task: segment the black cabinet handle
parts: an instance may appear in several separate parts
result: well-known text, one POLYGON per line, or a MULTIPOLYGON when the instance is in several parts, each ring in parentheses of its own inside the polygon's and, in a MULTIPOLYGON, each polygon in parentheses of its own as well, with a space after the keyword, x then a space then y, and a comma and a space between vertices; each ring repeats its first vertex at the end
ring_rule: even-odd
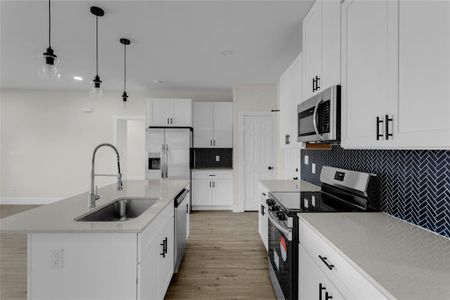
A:
POLYGON ((319 282, 319 300, 322 300, 322 291, 324 291, 326 289, 321 282, 320 284, 319 282))
POLYGON ((189 212, 189 204, 186 204, 186 214, 190 213, 189 212))
POLYGON ((379 140, 383 137, 383 134, 380 134, 380 124, 384 122, 383 121, 380 117, 377 116, 376 121, 376 139, 379 140))
POLYGON ((312 80, 312 91, 315 92, 316 79, 314 77, 312 80))
POLYGON ((389 115, 385 115, 385 139, 388 140, 389 140, 389 137, 393 137, 393 135, 394 134, 390 133, 389 128, 389 122, 393 122, 393 118, 390 118, 389 115))
POLYGON ((263 192, 262 194, 263 196, 267 196, 267 194, 263 192))
POLYGON ((265 214, 265 206, 263 205, 261 205, 261 215, 264 216, 265 214))
POLYGON ((210 180, 209 185, 210 183, 210 188, 212 188, 212 182, 210 180))
POLYGON ((165 258, 165 256, 167 253, 167 236, 162 242, 160 245, 163 247, 162 251, 163 252, 159 254, 164 258, 165 258))
POLYGON ((325 292, 325 300, 333 299, 333 297, 332 296, 327 293, 329 292, 325 292))
POLYGON ((293 180, 298 180, 298 177, 293 177, 293 180))
POLYGON ((321 261, 330 269, 328 270, 332 270, 335 266, 331 264, 328 263, 327 258, 328 257, 323 257, 320 255, 317 256, 321 259, 321 261))
POLYGON ((320 77, 318 76, 316 76, 316 90, 320 90, 320 77))

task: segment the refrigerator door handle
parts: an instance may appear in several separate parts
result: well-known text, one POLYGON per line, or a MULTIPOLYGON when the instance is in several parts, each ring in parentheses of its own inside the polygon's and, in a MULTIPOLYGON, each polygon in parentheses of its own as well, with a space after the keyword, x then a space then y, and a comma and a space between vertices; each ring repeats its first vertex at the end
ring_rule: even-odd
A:
POLYGON ((165 177, 167 180, 168 176, 168 152, 169 148, 167 144, 165 145, 166 149, 165 154, 166 155, 165 160, 165 177))
POLYGON ((161 171, 161 178, 164 179, 165 177, 165 144, 162 144, 161 157, 161 161, 160 165, 161 171))

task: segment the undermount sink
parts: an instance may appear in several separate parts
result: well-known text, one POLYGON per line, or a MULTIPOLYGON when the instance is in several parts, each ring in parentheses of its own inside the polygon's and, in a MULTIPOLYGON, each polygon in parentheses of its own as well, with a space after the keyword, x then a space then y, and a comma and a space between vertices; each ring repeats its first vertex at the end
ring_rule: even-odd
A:
POLYGON ((76 218, 75 221, 82 222, 112 222, 125 221, 131 219, 136 218, 153 205, 159 200, 156 198, 119 198, 97 210, 81 216, 76 218))

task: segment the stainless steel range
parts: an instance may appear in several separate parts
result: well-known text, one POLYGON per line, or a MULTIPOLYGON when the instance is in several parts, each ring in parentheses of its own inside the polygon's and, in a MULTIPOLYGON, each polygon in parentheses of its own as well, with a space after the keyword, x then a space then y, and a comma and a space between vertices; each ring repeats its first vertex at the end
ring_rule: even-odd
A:
POLYGON ((332 213, 347 212, 359 212, 378 211, 378 203, 376 195, 368 191, 376 191, 376 177, 372 174, 334 168, 324 166, 320 176, 322 184, 320 192, 271 192, 266 202, 269 208, 268 243, 269 274, 278 299, 298 299, 298 248, 299 244, 298 235, 298 213, 328 212, 332 213))

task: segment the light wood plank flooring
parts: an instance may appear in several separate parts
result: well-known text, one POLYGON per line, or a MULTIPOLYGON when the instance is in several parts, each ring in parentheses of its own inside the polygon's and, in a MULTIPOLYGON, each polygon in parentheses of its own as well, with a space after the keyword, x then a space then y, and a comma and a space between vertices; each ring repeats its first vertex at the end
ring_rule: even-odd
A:
POLYGON ((191 234, 188 240, 186 251, 179 273, 174 275, 171 285, 166 295, 166 299, 275 299, 268 274, 268 266, 266 253, 257 231, 258 213, 206 212, 194 212, 191 216, 191 234))
MULTIPOLYGON (((178 274, 174 275, 165 299, 275 299, 268 275, 266 253, 257 231, 257 213, 207 212, 194 212, 191 216, 191 234, 188 241, 185 256, 178 274)), ((26 256, 27 252, 26 235, 22 234, 0 233, 0 299, 26 299, 26 256)), ((4 217, 33 207, 35 206, 14 206, 0 205, 0 217, 4 217)))

